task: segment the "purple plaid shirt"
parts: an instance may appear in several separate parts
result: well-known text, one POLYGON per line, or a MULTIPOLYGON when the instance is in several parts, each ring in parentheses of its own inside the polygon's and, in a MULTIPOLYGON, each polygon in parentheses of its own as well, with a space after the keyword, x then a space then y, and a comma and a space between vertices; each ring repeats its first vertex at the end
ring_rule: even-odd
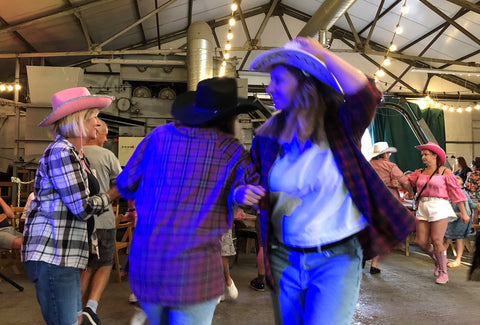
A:
MULTIPOLYGON (((343 175, 345 184, 352 196, 354 203, 370 224, 366 229, 361 232, 359 238, 363 248, 365 258, 369 259, 377 255, 386 253, 401 240, 415 229, 415 218, 389 191, 360 151, 361 137, 374 116, 381 95, 372 80, 365 88, 354 95, 346 96, 345 101, 338 111, 328 110, 325 119, 325 128, 328 140, 336 162, 343 175)), ((261 184, 268 192, 260 204, 260 213, 261 231, 264 247, 266 273, 269 285, 274 286, 268 258, 268 239, 272 231, 270 220, 270 207, 268 177, 272 166, 276 159, 280 148, 275 138, 256 135, 252 145, 252 154, 254 162, 261 175, 261 184)))
POLYGON ((168 306, 186 306, 213 299, 222 295, 224 279, 221 258, 221 236, 231 227, 232 213, 229 209, 228 197, 232 186, 248 183, 258 183, 258 176, 255 172, 249 154, 238 140, 231 136, 213 129, 178 126, 171 123, 156 128, 142 141, 116 180, 119 193, 126 199, 134 199, 138 217, 129 256, 129 274, 131 288, 140 301, 168 306))

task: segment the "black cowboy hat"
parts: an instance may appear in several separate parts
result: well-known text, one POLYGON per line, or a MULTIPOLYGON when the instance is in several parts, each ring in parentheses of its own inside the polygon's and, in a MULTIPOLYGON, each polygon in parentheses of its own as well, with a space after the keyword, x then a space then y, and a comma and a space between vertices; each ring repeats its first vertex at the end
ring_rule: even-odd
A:
POLYGON ((172 105, 171 114, 178 120, 184 124, 192 126, 200 125, 209 121, 220 119, 252 111, 258 108, 250 100, 237 98, 237 84, 234 78, 221 77, 223 78, 214 78, 202 80, 198 83, 196 91, 189 91, 178 96, 172 105))

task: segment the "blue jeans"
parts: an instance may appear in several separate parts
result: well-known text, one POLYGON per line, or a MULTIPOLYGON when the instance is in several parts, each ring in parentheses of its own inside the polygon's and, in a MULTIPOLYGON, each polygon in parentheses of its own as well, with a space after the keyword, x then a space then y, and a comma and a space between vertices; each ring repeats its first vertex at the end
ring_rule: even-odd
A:
POLYGON ((348 240, 333 246, 324 251, 306 253, 294 251, 288 247, 278 242, 273 238, 270 242, 269 259, 275 283, 275 289, 272 293, 273 307, 276 324, 330 324, 338 325, 351 323, 358 298, 362 273, 361 269, 362 255, 362 250, 356 235, 348 240))
POLYGON ((168 307, 156 304, 140 302, 142 308, 147 316, 148 324, 153 325, 210 325, 212 322, 214 311, 216 307, 218 298, 193 305, 180 307, 168 307))
POLYGON ((40 305, 43 317, 45 321, 48 325, 67 325, 78 324, 77 318, 81 313, 80 277, 78 268, 64 267, 37 261, 27 261, 24 264, 28 277, 35 285, 37 299, 40 305))

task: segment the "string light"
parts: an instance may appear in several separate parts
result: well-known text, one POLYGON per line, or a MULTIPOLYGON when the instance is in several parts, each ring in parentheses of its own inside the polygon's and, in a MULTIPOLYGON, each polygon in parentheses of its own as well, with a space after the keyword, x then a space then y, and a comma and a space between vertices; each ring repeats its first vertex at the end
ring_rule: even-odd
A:
POLYGON ((475 110, 480 111, 480 104, 474 102, 473 105, 468 105, 467 107, 463 107, 460 103, 460 97, 458 100, 456 107, 442 103, 428 95, 423 98, 415 100, 411 99, 410 101, 415 102, 422 110, 425 109, 432 108, 441 109, 445 111, 460 113, 466 112, 470 113, 475 110))
POLYGON ((14 90, 19 90, 23 87, 19 84, 8 84, 0 83, 0 92, 8 91, 10 92, 14 90))
POLYGON ((385 73, 382 68, 385 66, 387 66, 391 63, 388 57, 389 53, 397 50, 397 46, 394 43, 395 36, 402 33, 403 29, 400 25, 401 20, 404 14, 408 13, 407 0, 405 0, 403 5, 401 9, 397 25, 395 27, 392 38, 384 58, 377 71, 375 74, 375 80, 378 81, 378 78, 383 76, 386 74, 385 73))
POLYGON ((223 77, 225 75, 227 62, 226 62, 230 57, 231 44, 230 42, 233 38, 234 36, 231 28, 235 25, 236 22, 234 17, 235 11, 239 10, 238 9, 238 6, 236 2, 231 3, 231 17, 229 20, 229 27, 227 35, 227 41, 225 45, 225 52, 223 56, 224 60, 222 62, 221 67, 220 65, 219 77, 223 77))

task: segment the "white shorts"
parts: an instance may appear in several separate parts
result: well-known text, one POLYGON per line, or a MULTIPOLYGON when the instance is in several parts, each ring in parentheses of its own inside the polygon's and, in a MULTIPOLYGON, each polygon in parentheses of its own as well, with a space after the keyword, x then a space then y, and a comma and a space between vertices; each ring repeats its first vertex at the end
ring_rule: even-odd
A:
POLYGON ((433 197, 423 197, 419 199, 419 204, 416 216, 418 220, 432 222, 448 218, 450 222, 458 218, 455 213, 449 201, 441 198, 433 197))

